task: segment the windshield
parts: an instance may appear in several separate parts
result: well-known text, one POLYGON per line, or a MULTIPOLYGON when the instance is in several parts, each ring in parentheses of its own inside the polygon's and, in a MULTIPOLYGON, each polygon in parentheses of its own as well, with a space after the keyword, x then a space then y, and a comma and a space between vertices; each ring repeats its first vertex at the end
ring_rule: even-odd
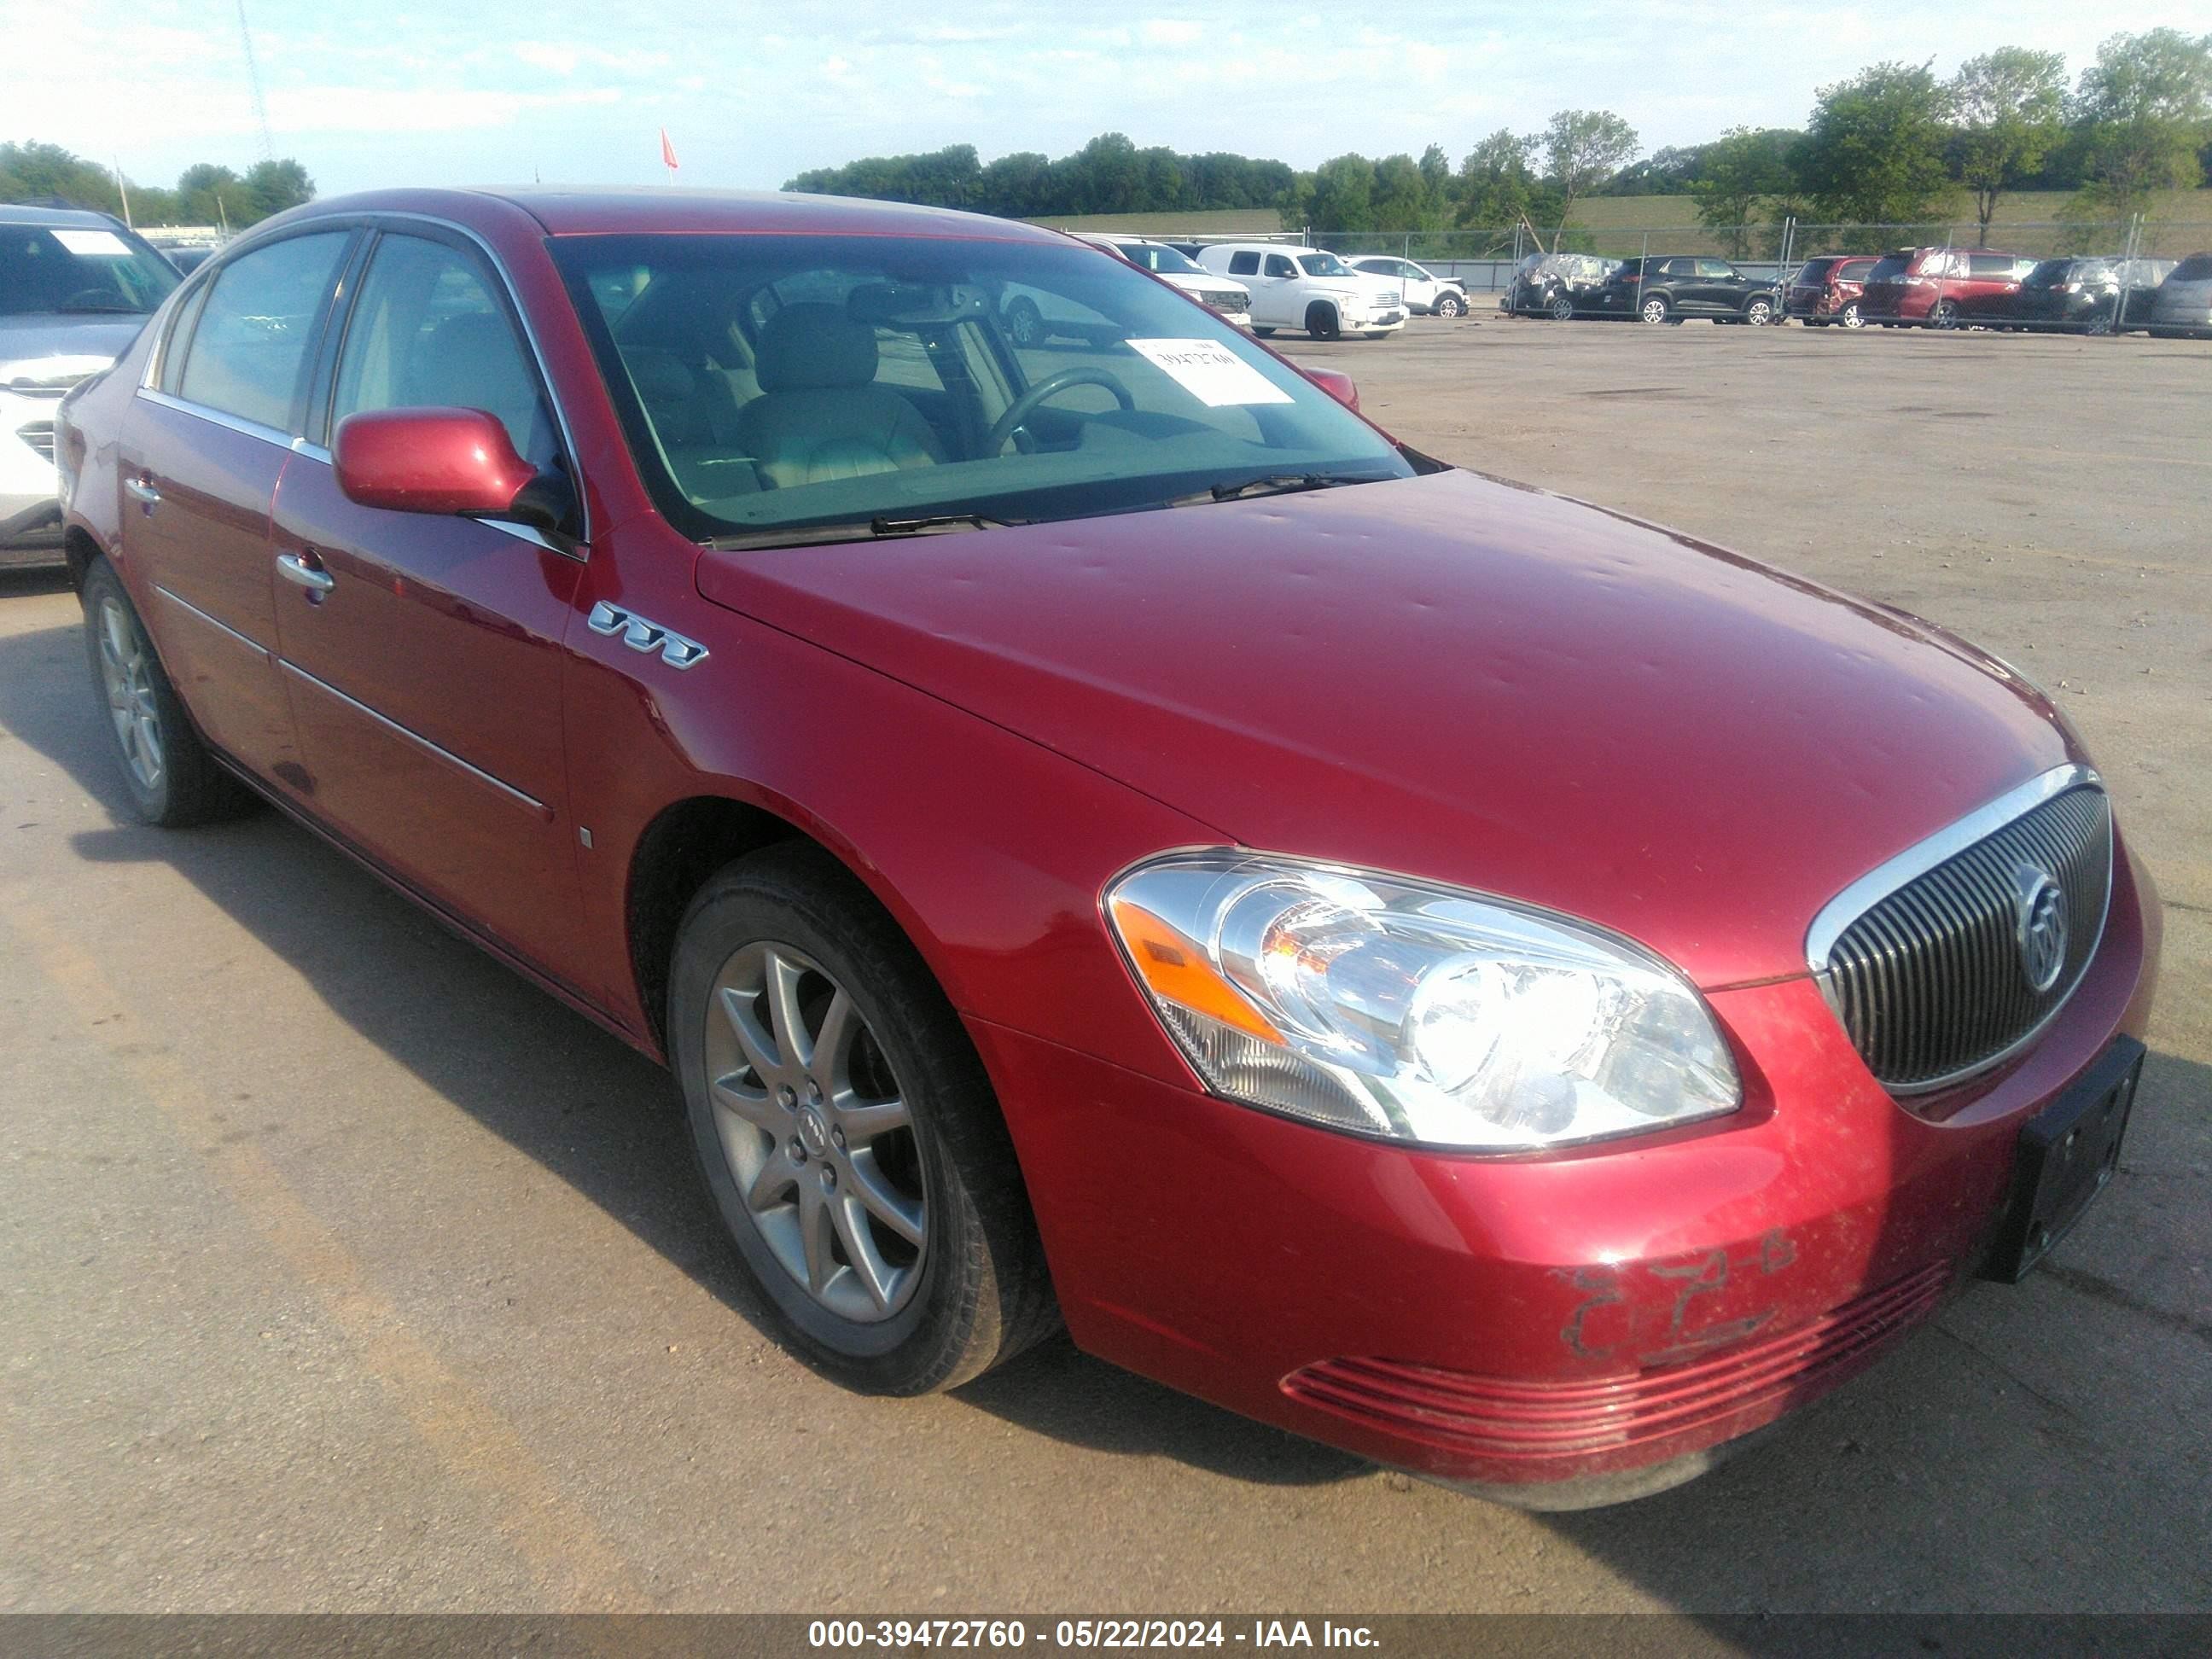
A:
POLYGON ((647 481, 666 516, 693 539, 768 544, 851 526, 853 539, 955 520, 1032 521, 1159 507, 1266 481, 1310 487, 1410 476, 1413 469, 1389 442, 1301 375, 1189 301, 1091 249, 1026 242, 862 237, 665 234, 556 238, 550 243, 647 481))
POLYGON ((1159 245, 1142 243, 1117 243, 1115 248, 1134 264, 1158 274, 1203 274, 1202 268, 1174 249, 1159 245))
POLYGON ((35 313, 146 314, 153 311, 180 280, 176 271, 137 237, 110 228, 0 224, 0 315, 18 316, 35 313))
POLYGON ((1322 252, 1298 257, 1297 263, 1308 276, 1324 277, 1346 276, 1352 275, 1349 269, 1332 253, 1322 252))

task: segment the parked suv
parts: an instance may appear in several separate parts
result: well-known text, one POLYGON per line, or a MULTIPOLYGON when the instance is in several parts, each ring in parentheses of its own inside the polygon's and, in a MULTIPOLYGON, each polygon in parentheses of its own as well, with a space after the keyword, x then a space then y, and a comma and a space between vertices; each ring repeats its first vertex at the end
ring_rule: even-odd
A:
POLYGON ((2197 252, 2182 260, 2158 287, 2148 308, 2148 325, 2152 334, 2166 337, 2185 336, 2202 337, 2212 333, 2212 252, 2197 252))
POLYGON ((152 248, 106 214, 0 204, 0 566, 58 562, 62 522, 54 464, 54 413, 62 397, 77 382, 106 368, 135 338, 143 322, 179 281, 176 271, 152 248))
POLYGON ((1547 316, 1563 321, 1596 307, 1597 297, 1615 265, 1613 261, 1587 253, 1537 253, 1523 258, 1502 303, 1502 308, 1516 316, 1547 316))
POLYGON ((1948 329, 1993 322, 2010 316, 2021 284, 2038 262, 2021 256, 1990 250, 1929 246, 1899 250, 1880 260, 1868 276, 1861 301, 1867 320, 1887 326, 1915 325, 1948 329))
POLYGON ((1863 285, 1876 262, 1873 256, 1820 256, 1806 261, 1796 271, 1786 295, 1785 315, 1800 319, 1808 326, 1833 325, 1852 329, 1863 327, 1865 320, 1862 301, 1863 285))
POLYGON ((1250 292, 1243 283, 1207 271, 1179 250, 1165 243, 1147 239, 1086 233, 1078 238, 1109 251, 1186 293, 1239 328, 1250 328, 1250 292))
POLYGON ((1468 307, 1464 285, 1456 278, 1440 277, 1412 260, 1388 256, 1370 256, 1350 260, 1352 269, 1398 282, 1407 310, 1413 313, 1451 318, 1464 315, 1468 307))
POLYGON ((2176 266, 2174 261, 2108 256, 2060 258, 2039 262, 2027 274, 2014 299, 2008 318, 2016 327, 2106 335, 2124 325, 2124 316, 2140 327, 2149 319, 2155 289, 2176 266))
POLYGON ((1647 324, 1679 323, 1691 317, 1709 317, 1717 321, 1764 326, 1775 321, 1782 313, 1774 286, 1747 276, 1728 260, 1703 257, 1670 256, 1629 259, 1608 276, 1596 300, 1598 314, 1636 318, 1647 324))
POLYGON ((1402 297, 1386 297, 1387 289, 1375 277, 1354 271, 1334 254, 1310 247, 1278 244, 1222 243, 1206 246, 1197 261, 1206 270, 1239 279, 1250 289, 1253 331, 1265 337, 1283 328, 1301 329, 1317 339, 1334 339, 1349 331, 1379 340, 1403 326, 1406 315, 1402 297))

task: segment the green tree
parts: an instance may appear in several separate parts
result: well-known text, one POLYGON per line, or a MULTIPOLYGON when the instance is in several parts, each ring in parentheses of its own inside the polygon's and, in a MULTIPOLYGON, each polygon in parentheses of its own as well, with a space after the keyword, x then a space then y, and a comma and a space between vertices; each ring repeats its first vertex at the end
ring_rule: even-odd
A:
POLYGON ((1790 152, 1792 171, 1820 215, 1830 220, 1872 225, 1923 222, 1946 205, 1953 189, 1943 159, 1948 98, 1929 66, 1887 62, 1869 67, 1847 81, 1820 89, 1807 133, 1790 152))
POLYGON ((1362 230, 1370 227, 1376 181, 1376 167, 1367 157, 1349 153, 1324 162, 1315 170, 1307 222, 1318 232, 1362 230))
POLYGON ((1790 148, 1796 136, 1784 130, 1739 127, 1701 149, 1697 178, 1688 185, 1699 223, 1716 232, 1732 258, 1743 258, 1749 252, 1753 223, 1761 200, 1790 191, 1795 181, 1789 162, 1790 148))
POLYGON ((1621 117, 1609 111, 1564 110, 1554 113, 1541 139, 1547 179, 1560 191, 1559 219, 1563 224, 1577 198, 1598 190, 1637 155, 1641 146, 1638 133, 1621 117))
POLYGON ((2205 174, 2203 149, 2212 133, 2212 35, 2194 38, 2172 28, 2161 28, 2135 35, 2114 35, 2100 45, 2096 63, 2082 71, 2075 99, 2075 114, 2086 131, 2083 204, 2090 210, 2123 217, 2142 210, 2154 191, 2201 184, 2205 174))
POLYGON ((1457 179, 1458 207, 1455 222, 1462 226, 1504 228, 1525 222, 1533 230, 1538 222, 1559 225, 1564 219, 1562 198, 1557 189, 1536 179, 1531 162, 1536 141, 1501 128, 1478 143, 1462 161, 1457 179))
POLYGON ((249 170, 242 184, 246 200, 255 219, 264 218, 312 200, 315 194, 314 183, 297 160, 286 158, 257 162, 249 170))
POLYGON ((1964 63, 1948 84, 1952 118, 1957 127, 1950 148, 1958 178, 1973 194, 1979 233, 1978 246, 1987 246, 1990 223, 2000 196, 2038 169, 2063 134, 2066 69, 2062 54, 2017 47, 2002 47, 1964 63))
POLYGON ((1432 214, 1428 179, 1411 155, 1402 153, 1384 158, 1375 164, 1372 199, 1368 228, 1378 231, 1412 231, 1425 228, 1432 214))
POLYGON ((1431 143, 1424 151, 1418 163, 1432 210, 1441 207, 1449 192, 1452 180, 1452 168, 1448 155, 1441 144, 1431 143))
POLYGON ((33 140, 21 143, 0 143, 0 200, 58 202, 88 210, 114 213, 120 210, 120 196, 113 176, 106 168, 58 145, 33 140))

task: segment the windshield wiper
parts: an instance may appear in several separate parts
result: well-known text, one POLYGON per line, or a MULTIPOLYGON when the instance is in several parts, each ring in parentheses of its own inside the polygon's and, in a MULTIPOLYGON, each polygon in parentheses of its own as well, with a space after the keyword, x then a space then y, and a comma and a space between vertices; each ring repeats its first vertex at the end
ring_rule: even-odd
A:
POLYGON ((1305 472, 1263 475, 1234 483, 1217 485, 1207 490, 1165 501, 1161 506, 1176 507, 1310 491, 1353 484, 1381 481, 1390 475, 1305 472))
POLYGON ((902 517, 879 516, 866 520, 853 520, 727 534, 709 538, 702 544, 717 550, 761 550, 903 538, 969 530, 989 530, 1022 526, 1033 520, 965 512, 902 517))

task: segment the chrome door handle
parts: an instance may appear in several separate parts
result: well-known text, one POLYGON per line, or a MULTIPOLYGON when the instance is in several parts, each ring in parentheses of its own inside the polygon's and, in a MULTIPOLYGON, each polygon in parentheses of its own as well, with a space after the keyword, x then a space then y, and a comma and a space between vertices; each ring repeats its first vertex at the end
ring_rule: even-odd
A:
POLYGON ((335 579, 316 563, 310 563, 308 556, 284 553, 277 556, 276 561, 279 574, 289 582, 309 591, 310 594, 318 597, 329 593, 335 588, 335 579))
POLYGON ((138 501, 149 506, 159 502, 161 498, 158 489, 147 478, 126 476, 123 481, 125 490, 138 501))

